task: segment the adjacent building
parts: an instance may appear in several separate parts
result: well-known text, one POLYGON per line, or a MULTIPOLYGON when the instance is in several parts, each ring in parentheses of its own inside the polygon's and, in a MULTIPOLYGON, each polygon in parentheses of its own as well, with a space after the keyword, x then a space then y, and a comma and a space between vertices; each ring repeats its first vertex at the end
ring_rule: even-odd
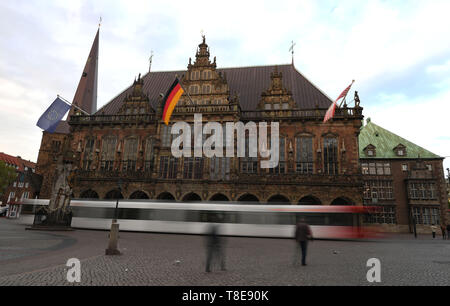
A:
POLYGON ((386 231, 398 231, 405 232, 412 231, 415 222, 418 232, 429 231, 432 224, 438 225, 446 224, 447 200, 446 184, 443 169, 443 158, 379 126, 367 119, 367 123, 361 130, 359 137, 360 160, 364 183, 363 201, 364 205, 381 207, 379 213, 371 215, 366 221, 372 223, 382 224, 386 231))
POLYGON ((25 160, 18 156, 13 156, 0 152, 0 160, 4 162, 9 166, 12 167, 16 170, 17 176, 15 180, 9 185, 5 191, 1 200, 3 204, 13 204, 20 203, 23 199, 34 198, 39 195, 39 191, 41 187, 41 179, 35 172, 36 164, 30 161, 25 160))

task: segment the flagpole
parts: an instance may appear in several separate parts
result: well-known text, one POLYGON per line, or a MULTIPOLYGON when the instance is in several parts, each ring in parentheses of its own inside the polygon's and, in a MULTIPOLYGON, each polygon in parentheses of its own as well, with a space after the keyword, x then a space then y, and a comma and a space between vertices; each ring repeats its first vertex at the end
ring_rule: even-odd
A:
POLYGON ((345 100, 347 95, 348 95, 348 91, 349 92, 352 85, 354 84, 355 80, 352 80, 352 82, 349 89, 339 105, 339 109, 341 107, 345 100))
POLYGON ((177 73, 175 76, 176 78, 179 82, 180 86, 184 91, 188 97, 190 101, 196 110, 196 104, 194 103, 187 90, 185 90, 185 89, 182 84, 182 83, 178 77, 177 73))
POLYGON ((90 114, 82 109, 76 105, 72 103, 71 103, 62 97, 58 94, 57 97, 61 99, 64 102, 76 108, 81 111, 87 115, 91 115, 90 114))

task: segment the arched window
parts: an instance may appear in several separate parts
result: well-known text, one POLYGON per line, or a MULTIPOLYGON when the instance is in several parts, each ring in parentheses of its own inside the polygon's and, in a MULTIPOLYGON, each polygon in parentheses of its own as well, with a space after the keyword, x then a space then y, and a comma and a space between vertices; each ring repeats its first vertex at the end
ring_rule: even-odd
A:
POLYGON ((259 201, 259 200, 255 195, 251 194, 245 194, 240 197, 239 197, 238 201, 241 202, 253 202, 258 203, 259 201))
POLYGON ((90 170, 91 168, 92 163, 93 159, 94 146, 95 142, 95 138, 93 137, 87 137, 85 141, 85 148, 84 152, 83 169, 86 170, 90 170))
POLYGON ((192 192, 188 194, 183 197, 182 201, 187 202, 201 202, 202 200, 200 196, 197 194, 192 192))
POLYGON ((157 198, 157 199, 162 200, 168 200, 175 201, 175 197, 170 193, 168 192, 164 192, 160 194, 159 194, 157 198))
POLYGON ((282 195, 278 194, 279 195, 275 195, 269 198, 268 203, 276 203, 274 204, 281 203, 288 203, 290 202, 288 198, 282 195))
POLYGON ((309 136, 304 136, 300 137, 296 137, 296 172, 303 174, 309 174, 313 173, 313 138, 309 136))
POLYGON ((87 190, 81 193, 80 198, 85 199, 97 199, 99 198, 98 194, 94 190, 90 189, 88 190, 87 190))
POLYGON ((325 137, 323 140, 323 160, 324 172, 325 174, 334 175, 338 174, 338 155, 337 138, 333 137, 325 137))
POLYGON ((269 169, 269 173, 274 174, 284 174, 286 171, 286 138, 280 136, 279 139, 279 162, 277 167, 269 169))
POLYGON ((116 150, 117 138, 116 136, 108 136, 103 139, 102 146, 101 170, 104 171, 112 171, 113 169, 115 157, 116 150))
POLYGON ((229 201, 228 197, 223 194, 219 193, 215 195, 210 198, 210 201, 215 201, 224 202, 229 201))
POLYGON ((145 192, 141 191, 137 191, 133 192, 130 196, 130 199, 149 199, 148 195, 145 192))
POLYGON ((144 167, 146 171, 152 171, 154 166, 154 138, 152 137, 150 137, 146 139, 145 146, 145 165, 144 167))
POLYGON ((171 145, 172 136, 171 133, 171 126, 169 125, 162 125, 161 130, 161 143, 162 147, 170 147, 171 145))
POLYGON ((138 140, 136 137, 130 137, 125 139, 124 144, 124 150, 122 164, 122 170, 125 171, 135 171, 136 167, 138 140))

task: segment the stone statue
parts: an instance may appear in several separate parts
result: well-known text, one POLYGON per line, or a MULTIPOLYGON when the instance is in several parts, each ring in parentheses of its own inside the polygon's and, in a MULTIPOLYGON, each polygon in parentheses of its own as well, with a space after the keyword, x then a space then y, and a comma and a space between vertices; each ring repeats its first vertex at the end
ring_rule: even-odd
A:
POLYGON ((56 178, 52 190, 52 196, 48 208, 50 212, 58 210, 62 210, 64 211, 69 207, 70 201, 70 197, 72 193, 72 189, 69 184, 68 179, 72 169, 72 163, 64 163, 61 156, 59 159, 56 171, 56 178))
POLYGON ((358 91, 355 91, 354 99, 355 101, 355 107, 359 107, 360 103, 360 100, 358 95, 358 91))

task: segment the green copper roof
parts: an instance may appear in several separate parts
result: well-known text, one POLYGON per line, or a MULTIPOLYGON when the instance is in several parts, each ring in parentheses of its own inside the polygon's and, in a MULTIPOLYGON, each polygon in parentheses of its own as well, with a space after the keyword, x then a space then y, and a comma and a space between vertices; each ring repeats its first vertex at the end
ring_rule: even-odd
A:
POLYGON ((359 150, 360 158, 372 158, 377 159, 381 158, 396 159, 403 159, 408 158, 415 159, 419 157, 422 158, 441 158, 441 157, 409 141, 377 125, 373 123, 368 118, 366 126, 361 127, 359 138, 359 150), (364 149, 370 144, 375 146, 376 156, 372 157, 368 156, 364 153, 364 149), (398 156, 394 150, 399 144, 401 144, 406 147, 406 156, 398 156))

